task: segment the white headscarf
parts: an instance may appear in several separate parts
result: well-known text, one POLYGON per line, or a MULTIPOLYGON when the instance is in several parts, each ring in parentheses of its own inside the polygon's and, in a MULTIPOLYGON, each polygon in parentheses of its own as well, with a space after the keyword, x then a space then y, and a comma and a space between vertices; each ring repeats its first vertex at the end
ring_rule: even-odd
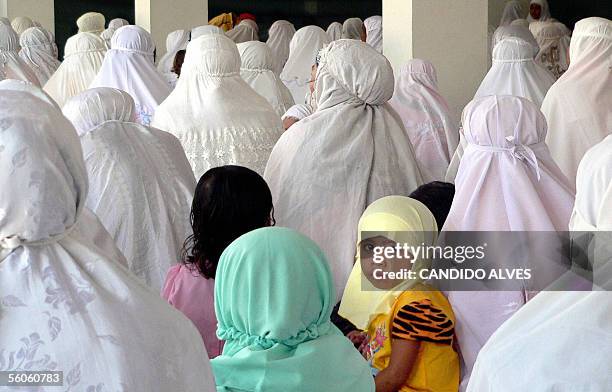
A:
MULTIPOLYGON (((541 6, 541 10, 540 17, 537 21, 544 22, 545 21, 549 21, 553 19, 551 15, 549 7, 548 2, 547 0, 531 0, 529 5, 533 4, 537 4, 541 6)), ((528 13, 527 20, 531 23, 535 21, 536 21, 531 15, 532 14, 528 13)))
POLYGON ((232 29, 226 32, 225 34, 236 43, 241 43, 251 41, 259 41, 258 30, 258 26, 256 22, 250 19, 244 19, 236 26, 232 29))
POLYGON ((116 30, 123 26, 129 25, 129 22, 127 20, 120 18, 114 18, 108 23, 108 27, 100 34, 101 38, 105 41, 108 48, 110 48, 111 44, 111 40, 113 35, 116 30))
POLYGON ((517 0, 510 0, 505 4, 499 26, 507 26, 511 24, 515 20, 520 19, 524 17, 524 13, 521 6, 520 2, 517 0))
POLYGON ((183 242, 192 233, 189 221, 190 209, 196 184, 192 171, 178 140, 170 134, 132 122, 135 104, 129 94, 113 88, 94 88, 86 91, 68 101, 63 109, 63 113, 75 126, 80 136, 89 180, 89 193, 86 204, 100 219, 126 257, 130 271, 158 293, 162 288, 168 269, 179 261, 183 242))
POLYGON ((78 29, 79 33, 85 32, 92 33, 99 35, 105 30, 105 17, 101 13, 95 12, 87 12, 78 18, 76 22, 78 29))
POLYGON ((273 70, 278 76, 282 71, 284 66, 289 56, 290 50, 290 43, 296 32, 295 28, 292 23, 284 20, 278 20, 272 24, 269 30, 268 39, 265 43, 271 48, 273 59, 273 70))
POLYGON ((556 22, 551 23, 545 22, 540 22, 543 26, 537 29, 535 37, 540 48, 539 52, 535 58, 536 62, 551 72, 557 79, 566 71, 569 66, 569 56, 570 36, 567 29, 562 23, 556 22))
MULTIPOLYGON (((455 184, 456 188, 454 200, 442 231, 563 231, 567 228, 574 200, 574 189, 552 159, 544 142, 546 131, 546 121, 536 106, 528 99, 512 96, 489 96, 475 99, 464 108, 462 119, 465 139, 468 144, 461 162, 455 184)), ((489 291, 475 292, 466 291, 447 293, 457 319, 455 329, 463 360, 462 391, 468 381, 479 351, 493 332, 525 303, 524 293, 519 291, 489 291)))
POLYGON ((282 131, 282 125, 279 117, 268 102, 254 91, 240 76, 240 55, 236 46, 230 39, 222 35, 205 35, 189 43, 180 78, 175 89, 159 107, 155 115, 153 126, 174 134, 181 142, 197 179, 212 167, 231 164, 245 166, 262 174, 270 153, 282 131))
POLYGON ((400 116, 414 149, 425 184, 432 181, 443 181, 451 158, 457 146, 459 137, 457 125, 451 119, 447 102, 440 94, 438 90, 436 71, 432 63, 424 60, 416 59, 409 61, 400 71, 399 76, 396 81, 394 94, 389 103, 400 116))
POLYGON ((316 112, 287 130, 274 148, 266 169, 265 178, 271 189, 275 207, 275 216, 278 224, 296 229, 314 240, 322 247, 330 262, 336 285, 336 295, 340 297, 353 265, 358 219, 369 203, 381 197, 389 195, 407 195, 421 184, 422 180, 412 147, 399 118, 387 103, 393 94, 394 84, 393 71, 387 59, 365 43, 353 40, 338 40, 323 50, 315 85, 315 94, 318 105, 316 112))
POLYGON ((211 34, 218 34, 216 35, 224 34, 224 32, 220 27, 213 25, 202 25, 204 26, 199 26, 192 29, 191 31, 191 35, 190 40, 194 40, 199 37, 204 35, 211 34))
POLYGON ((214 391, 214 382, 204 346, 198 332, 188 320, 134 278, 121 264, 125 262, 106 232, 91 214, 83 210, 88 191, 87 176, 80 144, 74 129, 58 110, 25 92, 5 91, 0 97, 0 143, 4 148, 0 156, 0 212, 0 294, 3 310, 0 314, 0 362, 5 370, 64 370, 64 386, 76 390, 92 390, 106 388, 113 390, 149 390, 214 391), (36 115, 32 116, 32 108, 37 108, 36 115))
POLYGON ((554 76, 547 70, 535 62, 531 45, 519 38, 506 38, 498 43, 493 50, 493 64, 476 92, 475 97, 483 97, 489 95, 512 95, 527 98, 540 107, 547 92, 555 81, 554 76))
POLYGON ((44 86, 44 90, 62 107, 67 100, 87 89, 96 76, 102 64, 106 50, 106 46, 101 38, 95 34, 87 33, 78 33, 67 40, 64 53, 64 59, 55 72, 44 86))
POLYGON ((151 36, 146 30, 134 25, 128 25, 118 29, 113 36, 110 50, 106 54, 99 72, 89 87, 112 87, 125 91, 131 95, 135 102, 136 112, 136 122, 145 125, 149 125, 157 106, 170 94, 170 87, 164 78, 154 66, 153 59, 155 47, 151 36))
POLYGON ((327 31, 326 31, 329 37, 330 42, 336 40, 341 39, 342 35, 342 24, 338 22, 333 22, 328 26, 327 31))
POLYGON ((178 51, 186 49, 190 36, 190 32, 187 30, 177 30, 168 34, 166 41, 166 52, 163 57, 159 61, 157 67, 158 71, 163 74, 167 81, 172 85, 176 83, 177 75, 172 72, 175 57, 178 51))
POLYGON ((19 55, 32 70, 41 84, 39 85, 44 85, 59 66, 60 62, 55 56, 54 47, 49 35, 43 28, 36 27, 25 30, 20 37, 20 44, 21 48, 19 55))
POLYGON ((12 21, 10 25, 18 35, 19 35, 29 28, 34 27, 35 27, 34 23, 33 22, 30 18, 21 16, 19 17, 15 17, 12 21))
POLYGON ((366 42, 376 49, 381 54, 383 50, 383 41, 382 20, 382 16, 371 16, 363 22, 366 29, 367 38, 366 42))
POLYGON ((532 45, 533 57, 539 52, 539 46, 537 41, 531 32, 527 27, 515 24, 508 26, 501 26, 496 29, 492 37, 492 45, 491 49, 495 48, 498 43, 504 39, 509 38, 519 38, 532 45))
POLYGON ((241 76, 256 92, 267 100, 272 106, 278 115, 282 116, 294 103, 291 93, 273 70, 274 63, 272 53, 270 49, 265 43, 256 41, 251 41, 237 45, 241 58, 241 76))
POLYGON ((19 56, 19 38, 16 32, 9 26, 0 23, 0 77, 11 79, 16 79, 30 82, 35 85, 40 86, 37 76, 27 63, 19 56))
MULTIPOLYGON (((612 387, 612 368, 607 358, 612 357, 612 318, 610 312, 612 305, 612 296, 609 291, 581 292, 561 292, 549 291, 540 293, 511 318, 491 337, 478 356, 468 388, 469 392, 509 392, 519 390, 542 391, 609 391, 612 387)), ((570 224, 571 231, 612 231, 612 136, 609 136, 585 154, 578 171, 576 201, 570 224)))
POLYGON ((329 36, 319 26, 307 26, 298 30, 292 39, 290 45, 290 53, 287 61, 280 76, 282 80, 291 92, 295 103, 300 104, 307 103, 306 98, 309 91, 309 82, 311 79, 311 71, 312 67, 315 63, 317 55, 321 49, 330 43, 329 36))
POLYGON ((528 19, 520 18, 522 19, 517 19, 513 20, 510 24, 510 26, 519 26, 524 28, 529 29, 529 25, 530 25, 529 21, 526 20, 528 19))
POLYGON ((349 18, 343 23, 342 30, 342 39, 349 39, 362 40, 362 34, 365 28, 363 21, 359 18, 349 18))
POLYGON ((570 46, 570 65, 568 69, 549 91, 542 105, 542 110, 546 117, 551 130, 547 138, 551 153, 569 179, 574 182, 578 165, 585 152, 612 132, 612 71, 612 21, 602 18, 587 18, 576 23, 570 46))

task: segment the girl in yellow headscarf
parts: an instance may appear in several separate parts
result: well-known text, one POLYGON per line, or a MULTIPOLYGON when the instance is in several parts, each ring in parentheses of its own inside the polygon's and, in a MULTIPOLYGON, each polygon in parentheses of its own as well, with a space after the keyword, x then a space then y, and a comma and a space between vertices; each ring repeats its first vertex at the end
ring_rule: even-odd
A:
POLYGON ((443 294, 419 279, 419 271, 430 266, 430 260, 410 254, 408 258, 393 257, 375 261, 380 255, 380 247, 435 245, 438 231, 435 218, 425 205, 416 200, 400 196, 388 196, 375 201, 365 210, 359 222, 359 238, 356 263, 346 286, 339 313, 367 333, 367 339, 360 349, 370 363, 375 379, 377 392, 397 391, 404 392, 418 391, 447 392, 458 390, 460 373, 458 355, 453 347, 455 318, 451 306, 443 294), (396 279, 382 273, 396 273, 410 271, 417 276, 413 279, 396 279))

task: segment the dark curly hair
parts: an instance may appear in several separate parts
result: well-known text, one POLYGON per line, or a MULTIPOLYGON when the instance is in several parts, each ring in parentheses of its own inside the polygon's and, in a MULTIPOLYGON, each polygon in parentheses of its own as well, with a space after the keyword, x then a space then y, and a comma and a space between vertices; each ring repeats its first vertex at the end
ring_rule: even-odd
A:
POLYGON ((194 233, 185 240, 182 253, 182 261, 186 266, 197 269, 202 276, 208 279, 214 279, 218 262, 222 253, 228 245, 243 234, 258 228, 274 225, 273 208, 271 192, 266 182, 259 174, 245 167, 228 165, 208 170, 199 180, 193 200, 191 212, 191 225, 194 233))

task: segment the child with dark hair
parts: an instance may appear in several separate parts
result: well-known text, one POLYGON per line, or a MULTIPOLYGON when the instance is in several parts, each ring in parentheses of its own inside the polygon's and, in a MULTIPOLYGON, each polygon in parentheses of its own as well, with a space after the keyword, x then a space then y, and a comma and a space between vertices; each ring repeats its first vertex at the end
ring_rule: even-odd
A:
POLYGON ((195 192, 191 214, 191 224, 194 234, 185 240, 182 263, 174 266, 168 272, 162 295, 171 305, 180 310, 195 324, 201 334, 210 358, 218 356, 222 349, 222 342, 217 339, 216 334, 217 323, 214 307, 214 280, 219 259, 226 247, 241 235, 258 228, 274 225, 272 198, 270 190, 264 179, 257 173, 247 168, 238 166, 223 166, 208 170, 200 179, 195 192))
POLYGON ((434 181, 420 186, 408 196, 417 200, 427 206, 434 216, 439 230, 441 230, 446 220, 452 204, 455 192, 455 184, 438 181, 434 181))
POLYGON ((183 63, 184 63, 185 56, 186 54, 186 50, 182 49, 177 52, 174 59, 171 71, 177 75, 177 77, 180 77, 183 63))

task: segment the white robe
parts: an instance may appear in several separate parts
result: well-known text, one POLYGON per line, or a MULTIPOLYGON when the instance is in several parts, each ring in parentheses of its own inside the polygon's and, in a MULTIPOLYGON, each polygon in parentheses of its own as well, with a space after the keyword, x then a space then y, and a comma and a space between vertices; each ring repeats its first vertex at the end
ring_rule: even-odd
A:
POLYGON ((285 132, 273 150, 264 176, 272 191, 277 224, 295 229, 313 239, 327 255, 334 276, 337 299, 339 300, 353 266, 358 220, 369 203, 381 197, 389 195, 407 195, 423 183, 412 147, 400 119, 387 103, 393 94, 394 84, 393 71, 388 61, 368 44, 354 40, 340 40, 332 43, 322 53, 315 90, 318 107, 315 113, 294 125, 285 132))
POLYGON ((237 44, 250 41, 259 41, 258 31, 258 27, 255 21, 248 19, 244 19, 236 26, 232 29, 224 33, 237 44))
POLYGON ((175 135, 181 142, 197 179, 208 170, 214 167, 231 164, 245 166, 262 174, 271 151, 282 132, 282 124, 279 116, 268 102, 254 91, 240 76, 240 56, 236 45, 228 38, 223 35, 205 35, 189 43, 180 79, 175 89, 157 109, 152 125, 175 135))
POLYGON ((201 36, 209 34, 216 34, 220 35, 224 34, 224 31, 220 28, 216 26, 212 25, 202 25, 204 26, 199 26, 192 29, 191 31, 191 35, 190 40, 192 41, 201 36))
POLYGON ((116 390, 177 391, 215 391, 214 382, 206 351, 200 336, 192 323, 137 280, 123 267, 124 260, 99 222, 83 208, 87 195, 87 175, 78 138, 74 129, 58 110, 25 92, 7 91, 0 95, 0 143, 4 148, 0 158, 0 205, 1 216, 0 225, 0 323, 0 371, 7 371, 64 371, 63 389, 86 391, 116 390), (32 107, 37 108, 36 116, 32 115, 32 107))

